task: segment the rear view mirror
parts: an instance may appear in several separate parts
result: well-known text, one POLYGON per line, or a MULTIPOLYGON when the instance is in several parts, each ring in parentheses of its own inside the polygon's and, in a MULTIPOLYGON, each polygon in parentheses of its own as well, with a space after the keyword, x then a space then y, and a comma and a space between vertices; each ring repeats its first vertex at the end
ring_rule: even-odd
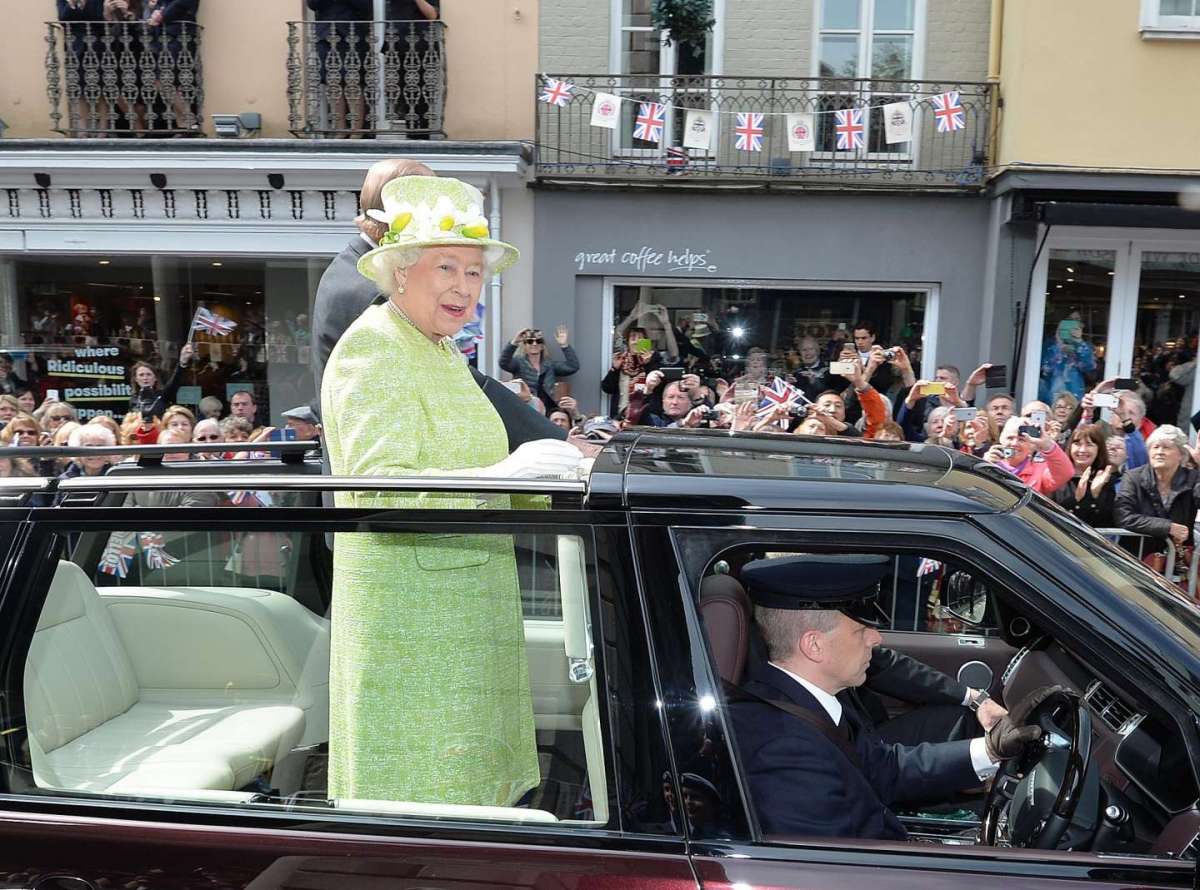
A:
POLYGON ((972 626, 979 626, 985 622, 988 612, 989 590, 986 584, 975 579, 968 571, 955 571, 947 578, 942 598, 943 610, 948 614, 972 626))

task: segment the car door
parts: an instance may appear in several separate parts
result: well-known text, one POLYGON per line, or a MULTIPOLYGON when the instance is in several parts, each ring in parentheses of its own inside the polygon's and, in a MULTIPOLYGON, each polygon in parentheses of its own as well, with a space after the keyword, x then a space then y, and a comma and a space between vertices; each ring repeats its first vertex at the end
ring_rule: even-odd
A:
POLYGON ((711 650, 700 599, 702 566, 711 566, 734 546, 748 542, 767 550, 809 550, 849 548, 867 553, 924 547, 943 558, 957 557, 996 574, 995 581, 1017 583, 1016 577, 988 557, 990 541, 965 521, 713 513, 701 516, 643 513, 636 515, 636 554, 671 734, 677 763, 703 774, 720 805, 720 818, 689 819, 690 852, 702 886, 717 888, 785 887, 789 888, 932 887, 1079 887, 1081 881, 1096 887, 1191 887, 1193 863, 1048 851, 976 847, 968 843, 915 844, 862 839, 765 837, 758 825, 725 712, 725 693, 718 679, 719 659, 711 650))
MULTIPOLYGON (((212 490, 221 480, 172 477, 171 490, 215 494, 204 506, 59 507, 37 511, 0 601, 0 624, 13 630, 0 654, 6 770, 0 797, 0 869, 11 886, 115 886, 512 887, 608 884, 688 890, 696 885, 681 835, 663 800, 663 782, 672 775, 622 515, 583 512, 576 497, 554 501, 569 485, 532 504, 495 493, 482 509, 401 510, 376 494, 370 508, 322 508, 319 490, 299 479, 240 498, 212 490), (329 795, 329 647, 337 647, 323 603, 338 608, 341 581, 324 544, 328 533, 382 547, 408 548, 436 571, 456 572, 507 549, 515 563, 516 590, 469 586, 446 593, 471 598, 507 596, 521 614, 540 782, 512 806, 484 807, 450 801, 367 800, 329 795)), ((113 491, 145 487, 145 480, 112 478, 85 483, 113 491)), ((397 750, 392 768, 403 772, 413 758, 397 750)), ((384 578, 380 591, 406 591, 398 579, 384 578)), ((435 735, 437 713, 415 735, 435 735)), ((490 690, 498 677, 472 678, 490 690)))

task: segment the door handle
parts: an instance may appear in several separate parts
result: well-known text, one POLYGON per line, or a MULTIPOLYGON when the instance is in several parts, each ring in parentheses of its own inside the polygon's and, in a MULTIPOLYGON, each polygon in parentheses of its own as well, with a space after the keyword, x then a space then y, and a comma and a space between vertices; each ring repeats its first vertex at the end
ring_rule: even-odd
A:
POLYGON ((981 637, 965 636, 961 636, 957 638, 957 645, 961 647, 983 648, 985 644, 985 640, 981 637))

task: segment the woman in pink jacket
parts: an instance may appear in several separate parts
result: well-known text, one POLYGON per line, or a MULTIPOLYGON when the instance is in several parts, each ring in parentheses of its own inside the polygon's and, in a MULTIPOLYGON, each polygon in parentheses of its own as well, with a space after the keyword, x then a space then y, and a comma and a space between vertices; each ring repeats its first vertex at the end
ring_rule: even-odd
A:
POLYGON ((1031 418, 1012 416, 1004 425, 999 442, 985 453, 984 459, 1008 470, 1037 492, 1049 496, 1072 478, 1073 466, 1069 457, 1052 437, 1043 432, 1037 437, 1021 432, 1020 427, 1033 425, 1031 418))

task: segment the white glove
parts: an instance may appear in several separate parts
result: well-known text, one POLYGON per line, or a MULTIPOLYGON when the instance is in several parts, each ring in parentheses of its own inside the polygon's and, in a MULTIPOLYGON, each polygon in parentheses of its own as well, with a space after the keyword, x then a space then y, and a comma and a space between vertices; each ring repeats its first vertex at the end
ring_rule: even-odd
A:
POLYGON ((482 475, 493 478, 530 479, 541 477, 558 477, 575 472, 583 459, 582 453, 574 446, 564 441, 553 439, 543 439, 524 443, 506 458, 495 464, 482 470, 482 475))

